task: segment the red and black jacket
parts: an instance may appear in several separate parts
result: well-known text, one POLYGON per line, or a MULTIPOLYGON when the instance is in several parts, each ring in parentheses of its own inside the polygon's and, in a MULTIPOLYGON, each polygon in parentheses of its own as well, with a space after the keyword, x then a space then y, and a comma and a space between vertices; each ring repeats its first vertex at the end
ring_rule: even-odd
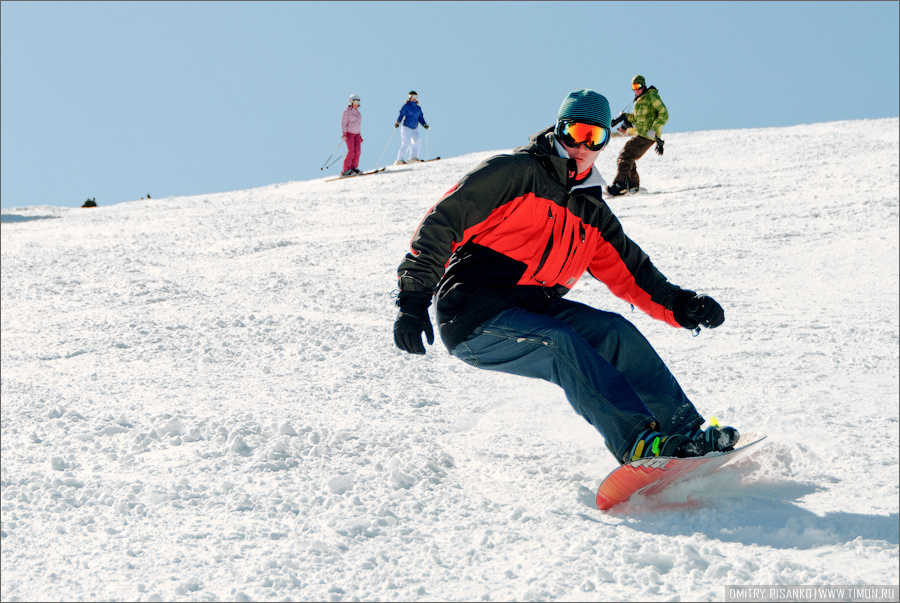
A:
POLYGON ((465 176, 431 208, 415 232, 408 253, 398 270, 401 291, 429 291, 437 294, 437 315, 442 339, 450 351, 478 326, 503 310, 518 306, 540 313, 552 299, 568 292, 586 271, 607 285, 614 294, 656 318, 679 327, 671 310, 680 288, 669 283, 651 262, 648 256, 625 235, 620 223, 602 198, 602 180, 594 171, 581 185, 568 175, 575 162, 559 156, 554 150, 552 127, 531 136, 530 144, 509 154, 491 157, 465 176))

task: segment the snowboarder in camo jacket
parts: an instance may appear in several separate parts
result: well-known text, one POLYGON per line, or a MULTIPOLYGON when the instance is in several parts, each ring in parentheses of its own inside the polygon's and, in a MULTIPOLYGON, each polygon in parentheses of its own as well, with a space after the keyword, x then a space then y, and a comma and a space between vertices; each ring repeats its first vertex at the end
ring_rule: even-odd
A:
POLYGON ((563 298, 586 271, 607 285, 614 294, 669 325, 689 329, 719 327, 724 321, 724 310, 713 298, 671 285, 641 249, 626 236, 618 220, 601 196, 605 182, 593 164, 611 136, 608 99, 594 91, 581 89, 567 95, 558 112, 557 124, 533 135, 529 144, 509 154, 490 158, 463 177, 423 218, 411 240, 410 251, 398 268, 400 311, 394 326, 394 342, 402 351, 425 355, 422 334, 431 345, 435 339, 428 311, 434 295, 441 338, 452 355, 475 367, 546 380, 561 386, 573 408, 599 431, 620 464, 649 456, 695 456, 732 447, 739 437, 735 428, 714 426, 701 430, 704 421, 653 347, 630 322, 618 314, 600 310, 563 298))
MULTIPOLYGON (((637 192, 640 187, 640 179, 637 169, 636 163, 655 142, 657 154, 663 155, 664 141, 660 138, 661 128, 668 121, 669 115, 667 109, 654 86, 647 87, 644 76, 636 74, 632 80, 632 86, 635 96, 634 113, 621 115, 633 126, 636 135, 625 144, 617 160, 617 172, 612 185, 606 189, 613 196, 623 195, 627 192, 637 192)), ((624 124, 619 128, 620 132, 625 133, 627 128, 624 124)))

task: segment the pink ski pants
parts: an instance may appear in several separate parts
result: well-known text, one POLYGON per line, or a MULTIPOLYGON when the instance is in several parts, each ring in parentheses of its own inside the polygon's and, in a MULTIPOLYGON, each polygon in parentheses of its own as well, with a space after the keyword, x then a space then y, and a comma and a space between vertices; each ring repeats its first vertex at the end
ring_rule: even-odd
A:
POLYGON ((344 136, 346 137, 347 153, 343 165, 343 172, 353 169, 357 169, 361 152, 361 134, 346 133, 344 136))

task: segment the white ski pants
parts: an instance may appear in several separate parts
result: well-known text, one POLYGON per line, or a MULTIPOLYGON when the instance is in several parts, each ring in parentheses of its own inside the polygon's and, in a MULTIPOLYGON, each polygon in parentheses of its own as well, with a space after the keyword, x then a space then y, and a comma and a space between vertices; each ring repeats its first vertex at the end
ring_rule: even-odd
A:
POLYGON ((413 158, 419 159, 420 137, 419 128, 410 128, 404 125, 400 125, 400 148, 396 160, 408 162, 413 158))

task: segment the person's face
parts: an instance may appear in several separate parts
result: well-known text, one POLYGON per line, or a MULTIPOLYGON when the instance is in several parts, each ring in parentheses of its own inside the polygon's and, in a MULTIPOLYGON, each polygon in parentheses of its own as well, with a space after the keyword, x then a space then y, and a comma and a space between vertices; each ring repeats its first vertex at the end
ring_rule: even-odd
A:
POLYGON ((570 158, 575 159, 578 173, 581 173, 593 165, 602 150, 594 151, 589 150, 584 144, 580 144, 574 147, 572 147, 560 141, 560 143, 567 152, 570 158))
POLYGON ((417 95, 409 95, 408 98, 408 100, 412 102, 416 102, 417 100, 417 95))
POLYGON ((360 105, 360 101, 358 100, 353 100, 352 103, 354 108, 358 108, 360 105))
POLYGON ((637 84, 632 84, 632 88, 634 92, 635 96, 639 96, 643 93, 644 89, 643 85, 637 84))

